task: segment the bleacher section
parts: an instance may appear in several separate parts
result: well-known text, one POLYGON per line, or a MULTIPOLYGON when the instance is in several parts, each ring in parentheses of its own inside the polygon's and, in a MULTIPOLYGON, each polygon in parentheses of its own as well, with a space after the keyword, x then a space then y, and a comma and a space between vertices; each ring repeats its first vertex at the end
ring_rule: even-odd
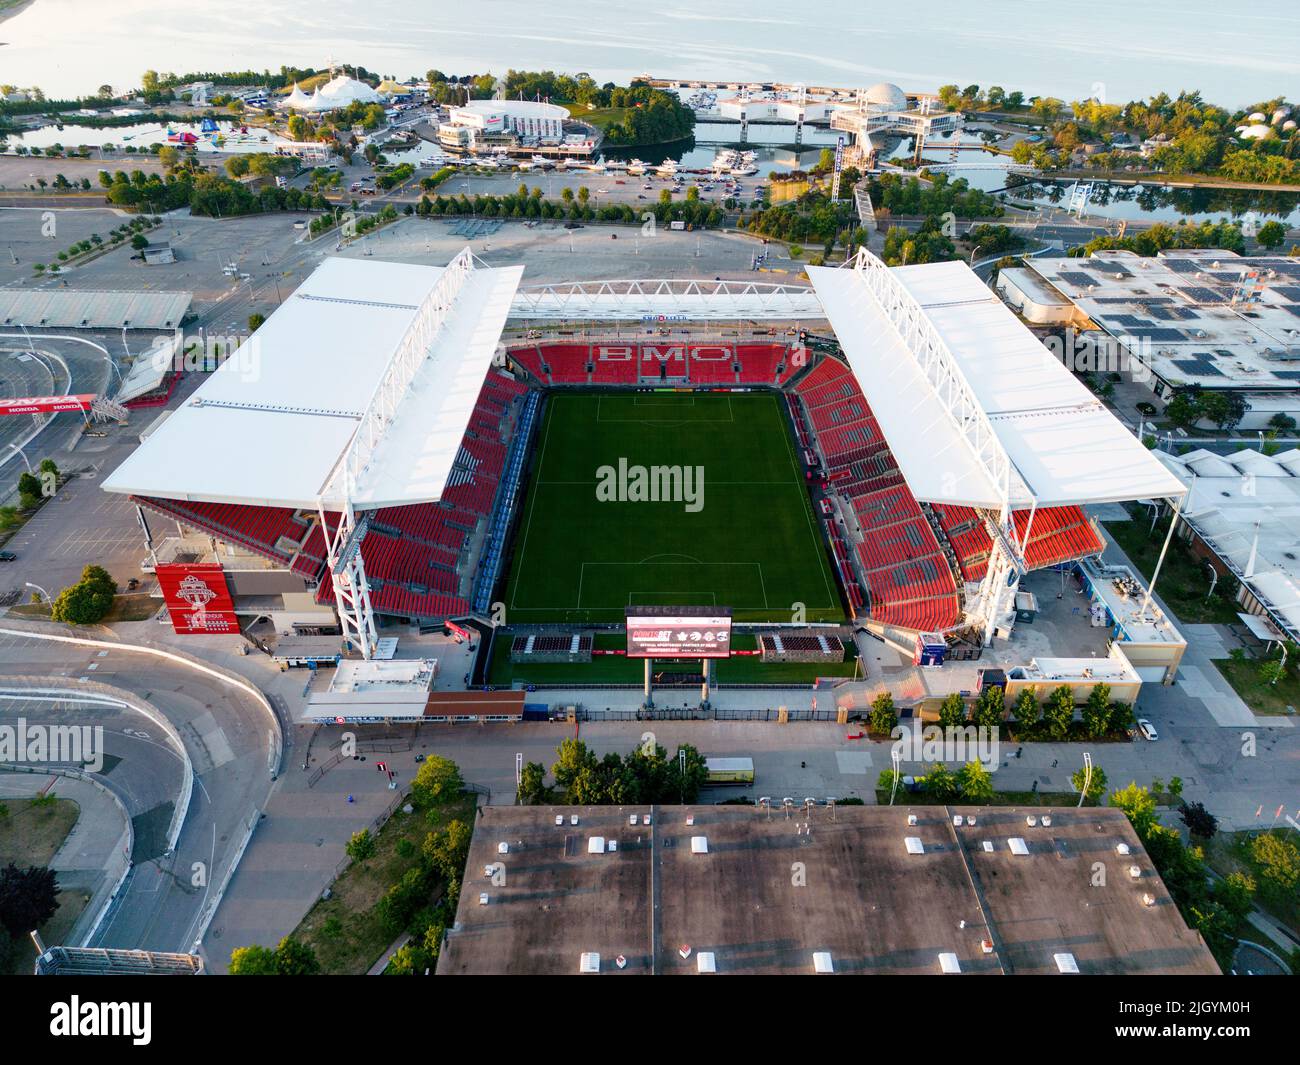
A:
MULTIPOLYGON (((1082 510, 1075 506, 1039 508, 1034 514, 1024 558, 1031 571, 1101 553, 1104 543, 1082 510)), ((991 536, 984 521, 972 508, 936 505, 933 509, 957 557, 964 579, 971 581, 981 580, 985 574, 992 544, 991 536)), ((1030 515, 1028 510, 1013 511, 1012 517, 1018 538, 1023 538, 1030 515)))
POLYGON ((759 343, 728 345, 693 345, 671 340, 653 343, 607 344, 540 343, 510 349, 509 356, 544 385, 586 384, 633 385, 667 379, 700 385, 782 385, 802 368, 791 363, 789 345, 782 343, 759 343))
MULTIPOLYGON (((954 625, 961 614, 956 579, 943 549, 897 467, 866 400, 849 368, 834 358, 825 357, 794 386, 827 465, 828 486, 851 505, 865 536, 855 552, 867 586, 865 602, 869 617, 895 625, 939 632, 954 625)), ((855 613, 864 605, 844 542, 832 523, 826 522, 827 533, 840 575, 855 613)))
MULTIPOLYGON (((523 466, 523 446, 535 415, 537 394, 521 383, 493 371, 485 379, 441 501, 368 512, 360 547, 375 611, 430 620, 469 613, 468 581, 461 576, 470 539, 486 519, 490 529, 479 566, 492 568, 486 584, 489 592, 500 562, 506 520, 493 520, 495 507, 514 498, 523 466)), ((136 501, 221 540, 237 544, 281 564, 308 581, 317 581, 316 602, 333 603, 333 587, 325 572, 327 552, 319 515, 313 512, 148 498, 136 501)), ((338 515, 326 514, 332 530, 338 515)))

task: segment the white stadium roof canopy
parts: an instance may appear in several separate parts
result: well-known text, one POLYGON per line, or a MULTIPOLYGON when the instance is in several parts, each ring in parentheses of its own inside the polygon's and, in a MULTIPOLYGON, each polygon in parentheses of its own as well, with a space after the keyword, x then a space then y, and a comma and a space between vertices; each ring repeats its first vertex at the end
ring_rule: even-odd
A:
POLYGON ((523 267, 473 268, 452 298, 445 318, 430 338, 420 333, 422 318, 439 298, 438 282, 447 268, 339 258, 327 259, 269 319, 104 482, 107 491, 164 498, 314 509, 323 493, 327 507, 341 508, 344 490, 340 467, 370 409, 370 428, 380 430, 350 474, 352 503, 363 508, 404 505, 439 499, 504 327, 523 267), (420 338, 419 363, 400 400, 377 419, 375 401, 384 379, 410 339, 420 338))
POLYGON ((963 262, 946 262, 885 270, 884 285, 902 285, 901 312, 944 353, 938 358, 952 369, 945 385, 936 385, 858 268, 808 268, 808 273, 833 329, 913 494, 922 501, 998 508, 1001 496, 997 480, 954 415, 946 393, 968 396, 967 426, 991 428, 995 441, 985 441, 985 455, 1001 450, 1010 464, 1008 494, 1011 507, 1087 504, 1184 495, 1185 487, 1043 345, 963 262))

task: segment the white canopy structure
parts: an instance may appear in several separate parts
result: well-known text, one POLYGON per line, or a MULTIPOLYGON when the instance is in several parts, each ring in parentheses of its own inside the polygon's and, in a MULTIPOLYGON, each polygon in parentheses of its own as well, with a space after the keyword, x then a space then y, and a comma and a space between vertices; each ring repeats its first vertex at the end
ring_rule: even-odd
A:
POLYGON ((1186 490, 1111 412, 1070 373, 963 262, 951 262, 890 269, 864 252, 851 269, 807 268, 817 295, 912 492, 919 500, 997 509, 1006 502, 1014 509, 1182 496, 1186 490))
POLYGON ((276 105, 283 110, 319 113, 343 108, 355 103, 381 103, 384 99, 378 92, 365 83, 343 75, 338 75, 309 95, 303 92, 295 81, 291 94, 276 105))
POLYGON ((498 342, 523 268, 471 269, 467 250, 447 268, 338 258, 327 259, 277 311, 105 481, 107 491, 165 498, 279 507, 340 509, 349 493, 354 504, 368 508, 434 501, 440 496, 498 342), (403 367, 401 392, 394 393, 394 366, 403 367))

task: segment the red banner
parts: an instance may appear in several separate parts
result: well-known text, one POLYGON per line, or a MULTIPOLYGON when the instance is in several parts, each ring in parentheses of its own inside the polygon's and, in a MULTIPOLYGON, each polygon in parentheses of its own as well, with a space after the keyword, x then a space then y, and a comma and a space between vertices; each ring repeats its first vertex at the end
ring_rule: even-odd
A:
POLYGON ((176 634, 205 633, 238 633, 240 629, 222 567, 217 564, 160 564, 155 571, 176 634))
POLYGON ((0 400, 0 416, 71 411, 88 411, 96 395, 92 394, 59 396, 29 397, 0 400))

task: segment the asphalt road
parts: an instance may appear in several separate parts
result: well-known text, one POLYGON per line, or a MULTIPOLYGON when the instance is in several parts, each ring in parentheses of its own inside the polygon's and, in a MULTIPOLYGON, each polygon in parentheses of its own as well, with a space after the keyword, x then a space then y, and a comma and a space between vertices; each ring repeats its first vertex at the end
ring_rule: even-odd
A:
MULTIPOLYGON (((270 788, 271 725, 264 711, 248 696, 201 673, 148 656, 116 650, 54 644, 4 634, 0 638, 0 674, 83 677, 127 690, 147 700, 178 729, 194 767, 195 783, 188 815, 173 855, 149 857, 136 865, 125 892, 102 928, 95 945, 173 951, 190 950, 204 909, 232 862, 254 809, 264 807, 270 788)), ((133 802, 148 812, 174 794, 171 769, 160 773, 158 728, 151 724, 126 724, 131 715, 109 710, 101 715, 87 714, 90 723, 104 723, 111 752, 123 757, 110 771, 111 784, 133 796, 133 802)))

